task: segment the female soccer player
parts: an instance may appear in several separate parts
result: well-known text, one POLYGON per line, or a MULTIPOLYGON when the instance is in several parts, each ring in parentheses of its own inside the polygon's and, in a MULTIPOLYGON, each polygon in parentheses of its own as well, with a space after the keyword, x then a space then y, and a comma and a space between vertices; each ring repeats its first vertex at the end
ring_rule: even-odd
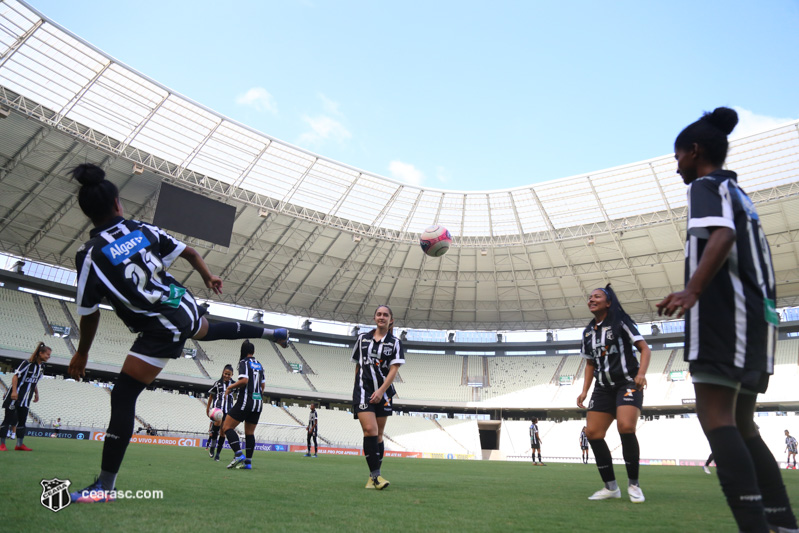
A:
POLYGON ((795 470, 796 468, 797 440, 792 436, 790 435, 788 430, 786 429, 784 433, 786 437, 785 441, 786 443, 786 450, 784 450, 788 453, 787 460, 787 466, 790 467, 791 465, 791 457, 793 457, 793 466, 795 470))
POLYGON ((230 410, 223 425, 223 430, 234 453, 234 459, 226 468, 252 469, 251 462, 255 446, 254 432, 260 417, 263 405, 263 394, 265 387, 265 374, 262 366, 254 357, 255 346, 248 340, 242 342, 238 373, 238 380, 226 388, 225 395, 229 395, 235 390, 241 388, 236 401, 230 410), (241 451, 240 441, 235 429, 243 420, 245 424, 245 452, 241 451))
POLYGON ((583 357, 587 359, 583 390, 577 399, 577 405, 582 409, 593 380, 597 381, 588 406, 586 432, 601 477, 606 486, 590 496, 588 500, 600 500, 622 497, 614 475, 611 454, 605 440, 606 431, 615 418, 622 443, 622 450, 628 477, 628 495, 632 503, 641 503, 646 500, 639 485, 639 446, 635 431, 643 400, 643 390, 646 386, 645 376, 650 360, 650 348, 637 329, 635 322, 625 313, 609 283, 605 288, 594 289, 588 300, 588 307, 594 318, 583 331, 583 357), (633 345, 640 354, 640 364, 633 351, 633 345))
POLYGON ((117 187, 105 178, 105 172, 95 164, 81 164, 70 172, 81 185, 78 195, 79 206, 94 226, 89 239, 78 251, 76 261, 78 276, 77 299, 81 336, 78 348, 69 365, 70 376, 78 380, 84 376, 90 349, 99 326, 99 305, 105 297, 109 300, 120 319, 132 330, 138 333, 111 394, 111 417, 104 442, 101 471, 97 481, 85 489, 71 494, 73 501, 83 503, 110 501, 117 475, 133 430, 136 400, 143 389, 151 383, 169 360, 180 357, 186 340, 192 338, 199 340, 237 339, 252 337, 268 338, 286 348, 289 333, 284 329, 270 330, 250 325, 230 322, 209 324, 191 293, 165 270, 180 256, 199 273, 207 288, 220 295, 223 281, 211 273, 199 253, 175 239, 156 226, 124 218, 117 187))
POLYGON ((678 172, 688 187, 688 208, 685 289, 669 295, 657 305, 659 314, 685 316, 685 337, 684 358, 688 361, 696 396, 696 411, 716 462, 718 478, 740 531, 768 531, 769 523, 773 528, 796 529, 797 525, 775 459, 761 438, 753 420, 757 394, 766 391, 773 365, 778 319, 775 309, 775 280, 769 247, 753 203, 738 185, 736 173, 722 169, 728 150, 728 137, 739 120, 733 109, 720 107, 686 127, 676 138, 674 146, 678 172))
POLYGON ((532 457, 533 465, 539 465, 544 466, 541 456, 541 447, 542 441, 539 435, 538 426, 538 419, 534 417, 531 422, 529 430, 531 445, 532 457), (538 462, 536 462, 536 450, 538 453, 538 462))
POLYGON ((589 443, 588 438, 586 434, 586 427, 584 426, 580 433, 579 440, 581 452, 582 460, 583 464, 588 464, 589 454, 588 450, 589 448, 589 443))
POLYGON ((403 346, 400 340, 393 335, 393 311, 386 305, 381 305, 376 310, 374 316, 376 328, 359 335, 354 345, 351 360, 356 363, 355 383, 353 393, 353 416, 359 420, 364 435, 363 444, 364 454, 371 474, 365 488, 382 490, 391 484, 381 474, 381 466, 384 453, 383 434, 387 419, 392 413, 392 399, 397 393, 392 384, 401 365, 405 363, 403 346))
POLYGON ((224 414, 222 420, 218 421, 214 420, 212 423, 211 435, 209 441, 209 456, 217 461, 220 461, 220 454, 224 445, 225 437, 224 433, 220 434, 220 429, 234 399, 224 393, 232 381, 233 371, 233 367, 229 364, 224 367, 222 377, 217 380, 209 391, 209 396, 206 408, 206 416, 210 417, 210 411, 213 409, 221 409, 224 414))
POLYGON ((30 401, 38 402, 39 396, 37 385, 43 374, 42 368, 44 363, 49 360, 51 353, 51 348, 47 346, 43 342, 39 342, 36 348, 28 360, 21 362, 13 375, 11 387, 7 391, 3 400, 4 419, 0 427, 0 451, 8 451, 5 443, 9 427, 16 427, 16 442, 15 451, 33 451, 22 443, 26 432, 26 423, 30 401))

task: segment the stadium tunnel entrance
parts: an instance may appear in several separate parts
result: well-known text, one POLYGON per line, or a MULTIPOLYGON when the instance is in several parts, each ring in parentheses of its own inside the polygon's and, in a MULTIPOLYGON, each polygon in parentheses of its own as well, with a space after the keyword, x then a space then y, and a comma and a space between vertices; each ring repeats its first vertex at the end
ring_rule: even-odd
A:
POLYGON ((501 420, 486 420, 484 421, 478 421, 478 427, 483 459, 491 459, 492 453, 498 453, 500 440, 501 426, 501 420))

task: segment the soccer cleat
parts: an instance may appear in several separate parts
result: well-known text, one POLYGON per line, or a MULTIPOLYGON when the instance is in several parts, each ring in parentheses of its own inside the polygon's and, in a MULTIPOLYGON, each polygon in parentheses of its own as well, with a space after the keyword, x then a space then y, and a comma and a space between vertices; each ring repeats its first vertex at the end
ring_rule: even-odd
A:
POLYGON ((704 473, 708 474, 709 476, 711 473, 711 472, 708 466, 702 466, 704 473))
POLYGON ((384 489, 390 485, 390 482, 381 476, 376 476, 378 477, 372 478, 372 481, 375 489, 379 490, 383 490, 384 489))
POLYGON ((14 450, 15 449, 17 451, 33 451, 32 449, 23 444, 21 445, 15 446, 14 450))
POLYGON ((317 454, 313 454, 313 457, 316 458, 318 457, 317 454))
POLYGON ((641 503, 645 501, 645 498, 641 489, 640 486, 634 485, 628 485, 628 493, 631 503, 641 503))
POLYGON ((6 445, 4 444, 0 444, 0 451, 8 451, 6 445))
POLYGON ((99 480, 96 480, 93 484, 79 491, 70 493, 70 498, 73 503, 110 503, 115 501, 115 497, 111 495, 111 491, 104 490, 99 480))
POLYGON ((209 458, 213 459, 215 456, 215 455, 213 451, 209 451, 209 458))
POLYGON ((793 529, 780 526, 776 526, 771 524, 768 524, 769 532, 772 533, 799 533, 799 529, 793 529))
POLYGON ((252 470, 252 464, 250 463, 248 463, 244 462, 246 463, 241 463, 235 468, 239 469, 252 470))
POLYGON ((311 457, 311 454, 309 453, 307 453, 303 456, 306 457, 311 457))
POLYGON ((283 348, 287 348, 288 344, 288 330, 284 328, 278 328, 274 330, 274 342, 283 348))
POLYGON ((375 487, 374 480, 370 477, 367 482, 366 486, 364 487, 367 489, 375 489, 375 487))
POLYGON ((621 494, 620 489, 612 490, 603 487, 603 488, 596 492, 591 496, 587 499, 592 500, 618 499, 621 498, 621 494))
POLYGON ((240 455, 236 455, 229 465, 227 465, 227 468, 230 469, 237 468, 241 468, 237 465, 244 463, 245 459, 244 453, 240 455))
POLYGON ((220 457, 219 455, 215 455, 214 457, 214 461, 218 462, 220 461, 220 457))

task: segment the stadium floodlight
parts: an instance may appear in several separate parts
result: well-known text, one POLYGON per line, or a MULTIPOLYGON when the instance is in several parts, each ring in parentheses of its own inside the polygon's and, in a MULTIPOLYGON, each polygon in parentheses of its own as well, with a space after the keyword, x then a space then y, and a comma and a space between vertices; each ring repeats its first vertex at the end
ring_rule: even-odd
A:
POLYGON ((138 164, 134 164, 133 169, 133 171, 132 171, 134 175, 139 175, 143 174, 144 170, 143 166, 138 164))

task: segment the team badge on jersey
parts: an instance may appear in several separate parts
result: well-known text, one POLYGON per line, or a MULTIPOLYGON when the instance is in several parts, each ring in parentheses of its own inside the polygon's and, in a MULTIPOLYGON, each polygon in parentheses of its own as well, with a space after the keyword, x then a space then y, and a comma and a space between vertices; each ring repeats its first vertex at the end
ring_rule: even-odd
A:
POLYGON ((43 506, 54 512, 56 512, 68 506, 71 502, 68 489, 71 481, 54 478, 49 480, 41 480, 43 491, 40 500, 43 506))
POLYGON ((144 234, 140 230, 136 230, 123 236, 102 248, 102 251, 114 266, 118 265, 132 256, 137 252, 143 249, 151 244, 144 234))
POLYGON ((383 356, 391 356, 393 351, 393 346, 392 346, 388 345, 390 346, 383 346, 382 350, 383 356))
POLYGON ((607 329, 606 327, 606 335, 605 333, 606 340, 613 340, 614 338, 613 331, 612 333, 612 328, 608 327, 607 329))

